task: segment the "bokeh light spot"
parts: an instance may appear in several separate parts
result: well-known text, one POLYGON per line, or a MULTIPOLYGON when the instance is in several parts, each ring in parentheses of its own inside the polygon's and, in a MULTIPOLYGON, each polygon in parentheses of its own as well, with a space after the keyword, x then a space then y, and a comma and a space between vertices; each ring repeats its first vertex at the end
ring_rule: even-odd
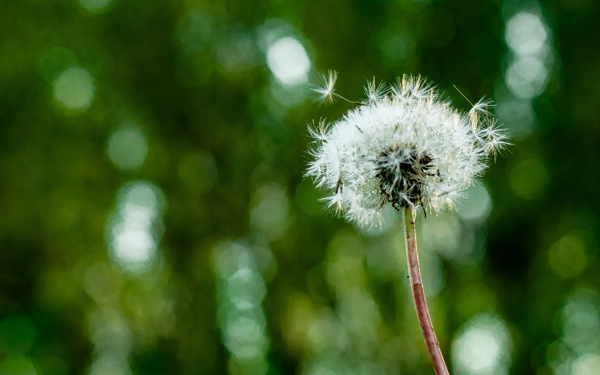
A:
POLYGON ((545 165, 538 158, 532 157, 522 161, 512 168, 510 172, 510 185, 513 191, 520 197, 527 200, 537 198, 544 194, 549 183, 549 176, 545 165))
POLYGON ((515 53, 521 55, 530 55, 539 54, 546 45, 548 34, 545 26, 539 16, 528 12, 519 12, 509 19, 506 26, 505 35, 506 42, 515 53))
POLYGON ((445 285, 446 279, 445 270, 442 263, 435 253, 432 253, 422 257, 422 262, 423 266, 422 268, 423 278, 425 278, 429 281, 423 286, 426 297, 433 297, 442 291, 445 285))
POLYGON ((11 355, 4 359, 0 364, 0 375, 38 375, 35 367, 31 360, 27 357, 22 355, 11 355))
POLYGON ((253 40, 249 37, 248 33, 235 29, 220 32, 215 34, 214 28, 210 35, 216 58, 224 72, 232 74, 238 74, 248 69, 257 63, 258 54, 253 40))
POLYGON ((244 317, 240 317, 231 321, 226 325, 225 338, 225 343, 232 355, 238 358, 243 358, 260 357, 265 353, 268 346, 268 341, 263 328, 256 320, 244 317))
POLYGON ((600 296, 595 290, 584 288, 575 291, 568 297, 562 311, 563 325, 562 329, 563 331, 562 341, 569 345, 570 348, 578 353, 583 353, 597 348, 600 343, 600 337, 598 334, 600 331, 600 296))
POLYGON ((586 267, 588 262, 585 242, 580 237, 573 233, 569 233, 553 244, 550 248, 548 254, 548 262, 552 269, 559 275, 565 278, 573 277, 581 274, 586 267))
POLYGON ((512 57, 505 73, 505 82, 508 89, 518 98, 529 100, 541 95, 546 87, 551 66, 553 62, 553 50, 550 44, 549 31, 541 16, 525 11, 519 11, 506 22, 505 39, 507 44, 512 52, 512 57))
POLYGON ((123 127, 113 132, 108 141, 108 155, 111 161, 118 167, 124 170, 133 170, 139 168, 143 163, 146 157, 148 151, 148 147, 145 136, 140 129, 133 127, 123 127))
POLYGON ((471 319, 454 339, 452 347, 452 357, 456 373, 467 375, 498 375, 507 374, 511 360, 512 340, 509 332, 503 321, 497 316, 490 314, 480 314, 471 319))
POLYGON ((283 37, 273 42, 267 49, 267 63, 270 70, 274 74, 278 81, 285 85, 296 85, 308 82, 308 74, 310 69, 311 63, 305 48, 297 39, 290 37, 283 37))
POLYGON ((266 293, 266 288, 263 280, 258 272, 250 268, 241 268, 227 279, 227 294, 232 303, 234 303, 238 309, 243 310, 259 306, 266 293))
POLYGON ((214 32, 210 15, 203 11, 196 9, 192 9, 177 22, 175 33, 175 38, 182 50, 188 53, 202 52, 209 48, 211 41, 210 37, 212 32, 214 32))
POLYGON ((115 295, 121 286, 121 281, 118 274, 118 271, 105 262, 99 262, 87 268, 83 273, 81 284, 86 292, 96 300, 101 303, 106 303, 116 296, 115 295))
POLYGON ((161 233, 157 233, 156 226, 159 222, 164 199, 159 188, 152 184, 142 181, 137 181, 125 185, 118 193, 117 212, 109 222, 109 248, 114 259, 123 269, 134 272, 145 270, 152 262, 156 254, 158 243, 161 233))
POLYGON ((354 374, 373 374, 369 372, 358 372, 358 369, 348 363, 349 361, 339 357, 329 355, 320 355, 310 361, 306 367, 306 369, 300 374, 305 375, 331 375, 354 374))
POLYGON ((406 261, 403 257, 404 253, 400 251, 401 249, 390 247, 369 247, 365 257, 366 265, 368 271, 371 277, 382 280, 396 280, 403 271, 403 266, 406 261))
POLYGON ((94 311, 89 315, 88 322, 89 338, 93 343, 98 353, 103 354, 97 357, 96 363, 105 360, 112 362, 122 356, 122 354, 130 352, 132 345, 132 334, 127 320, 122 313, 115 309, 111 308, 101 308, 94 311))
POLYGON ((117 230, 119 231, 115 240, 115 251, 120 261, 128 265, 140 265, 146 263, 154 254, 156 245, 152 236, 148 231, 140 228, 119 227, 117 230))
POLYGON ((256 260, 249 248, 237 242, 225 242, 215 249, 214 267, 216 272, 222 280, 227 280, 240 269, 247 268, 252 268, 256 267, 256 260))
POLYGON ((461 218, 471 221, 484 221, 491 211, 492 205, 491 198, 485 186, 481 182, 477 182, 467 190, 466 199, 462 200, 460 205, 458 208, 458 213, 461 218))
POLYGON ((258 188, 254 195, 253 204, 250 218, 252 226, 272 240, 278 238, 286 231, 289 226, 289 199, 285 188, 281 185, 274 183, 269 183, 258 188))
POLYGON ((576 359, 573 364, 570 375, 588 375, 597 373, 600 369, 600 354, 596 353, 589 353, 581 356, 576 359))
POLYGON ((95 91, 95 84, 93 76, 87 70, 77 67, 70 67, 62 72, 54 81, 54 97, 58 102, 68 109, 72 110, 83 111, 89 107, 94 97, 95 91))
POLYGON ((218 305, 217 309, 223 340, 230 353, 229 366, 231 373, 242 375, 253 375, 266 374, 268 366, 266 362, 266 355, 269 345, 269 340, 266 328, 266 319, 261 304, 267 292, 264 280, 258 270, 260 261, 256 259, 255 250, 236 242, 224 242, 215 248, 214 259, 214 268, 217 275, 218 305))
POLYGON ((512 62, 507 70, 505 78, 506 84, 513 94, 522 99, 531 99, 540 95, 544 90, 546 86, 549 71, 540 59, 532 57, 519 57, 512 62))
POLYGON ((81 5, 87 10, 93 13, 101 12, 101 11, 105 10, 112 0, 78 0, 81 5))
POLYGON ((131 370, 124 356, 111 354, 109 355, 103 355, 101 356, 93 362, 90 370, 88 375, 131 375, 131 370))
POLYGON ((399 33, 396 28, 391 28, 381 31, 377 37, 377 44, 380 51, 381 59, 382 63, 391 68, 396 67, 401 64, 414 53, 416 45, 415 40, 409 35, 403 33, 399 33))
POLYGON ((500 121, 505 123, 510 135, 514 139, 523 139, 530 135, 534 131, 537 119, 535 112, 530 101, 518 98, 511 95, 504 95, 498 102, 497 114, 500 121))
POLYGON ((312 352, 316 354, 326 351, 342 351, 348 344, 348 338, 347 333, 344 327, 331 311, 327 310, 323 310, 314 317, 307 328, 307 337, 308 345, 312 352))
MULTIPOLYGON (((461 227, 460 222, 455 215, 449 214, 447 215, 443 215, 428 217, 426 222, 423 225, 423 233, 427 238, 428 245, 435 249, 439 254, 448 259, 456 258, 460 256, 459 241, 461 233, 461 227)), ((464 249, 464 244, 460 247, 464 249)))
POLYGON ((354 340, 368 346, 370 344, 375 345, 378 341, 378 331, 381 321, 380 311, 372 295, 366 291, 357 288, 339 294, 339 312, 340 320, 354 340))

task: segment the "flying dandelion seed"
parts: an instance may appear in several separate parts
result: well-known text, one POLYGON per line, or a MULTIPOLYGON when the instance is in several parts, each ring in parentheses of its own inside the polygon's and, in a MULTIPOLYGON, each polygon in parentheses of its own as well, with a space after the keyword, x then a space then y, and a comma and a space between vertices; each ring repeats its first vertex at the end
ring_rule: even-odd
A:
POLYGON ((334 100, 334 96, 336 95, 334 90, 337 79, 337 72, 333 71, 328 71, 327 75, 323 75, 321 85, 316 85, 318 86, 313 87, 313 91, 319 94, 319 100, 332 102, 334 100))

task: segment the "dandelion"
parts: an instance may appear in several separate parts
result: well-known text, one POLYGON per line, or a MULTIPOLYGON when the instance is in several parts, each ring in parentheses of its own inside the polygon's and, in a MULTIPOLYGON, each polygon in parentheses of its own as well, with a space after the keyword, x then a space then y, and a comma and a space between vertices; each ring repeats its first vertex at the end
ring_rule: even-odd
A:
POLYGON ((366 100, 359 102, 349 101, 334 92, 336 74, 332 73, 324 79, 325 86, 315 91, 324 99, 341 98, 358 105, 337 121, 329 124, 323 120, 309 131, 313 140, 311 154, 313 158, 306 174, 313 177, 317 185, 328 189, 331 193, 324 199, 327 205, 350 221, 362 226, 377 226, 383 223, 382 210, 388 205, 404 213, 407 256, 414 303, 432 362, 437 374, 448 374, 430 319, 422 287, 416 243, 415 214, 419 207, 426 212, 437 212, 453 207, 462 194, 485 171, 487 159, 493 157, 507 145, 506 137, 489 112, 491 102, 481 99, 465 114, 444 101, 430 84, 420 77, 405 76, 394 85, 388 86, 370 80, 365 87, 366 100))
MULTIPOLYGON (((314 141, 312 153, 313 159, 306 174, 315 178, 317 186, 329 188, 331 194, 324 199, 330 207, 334 208, 347 219, 362 226, 376 226, 382 223, 382 211, 388 204, 397 210, 421 207, 427 212, 452 207, 463 191, 470 186, 486 167, 486 160, 490 155, 494 155, 506 145, 505 137, 489 113, 490 103, 482 100, 474 105, 469 113, 463 113, 451 107, 449 102, 441 100, 435 89, 419 77, 406 76, 390 88, 370 80, 365 88, 367 98, 338 121, 328 124, 320 121, 318 129, 311 131, 314 141)), ((326 79, 327 86, 317 91, 327 99, 334 96, 332 75, 326 79)))

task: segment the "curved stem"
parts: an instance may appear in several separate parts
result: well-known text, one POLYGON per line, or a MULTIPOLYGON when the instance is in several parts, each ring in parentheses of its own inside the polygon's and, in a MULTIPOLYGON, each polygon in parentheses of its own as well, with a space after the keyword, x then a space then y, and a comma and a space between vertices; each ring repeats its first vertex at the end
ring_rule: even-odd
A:
POLYGON ((433 367, 437 375, 450 375, 439 346, 433 327, 429 313, 423 289, 417 247, 416 237, 415 218, 413 208, 409 207, 404 209, 405 232, 406 246, 408 265, 413 299, 417 315, 433 367))

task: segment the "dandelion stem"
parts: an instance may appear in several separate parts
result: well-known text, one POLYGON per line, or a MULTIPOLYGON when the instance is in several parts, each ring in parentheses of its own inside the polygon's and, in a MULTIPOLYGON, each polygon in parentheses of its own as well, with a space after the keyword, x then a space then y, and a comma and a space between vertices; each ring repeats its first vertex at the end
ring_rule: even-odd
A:
POLYGON ((415 215, 412 207, 404 208, 405 231, 407 258, 413 299, 417 315, 425 341, 428 352, 436 375, 450 375, 439 346, 433 327, 425 298, 421 276, 417 247, 415 221, 415 215))

